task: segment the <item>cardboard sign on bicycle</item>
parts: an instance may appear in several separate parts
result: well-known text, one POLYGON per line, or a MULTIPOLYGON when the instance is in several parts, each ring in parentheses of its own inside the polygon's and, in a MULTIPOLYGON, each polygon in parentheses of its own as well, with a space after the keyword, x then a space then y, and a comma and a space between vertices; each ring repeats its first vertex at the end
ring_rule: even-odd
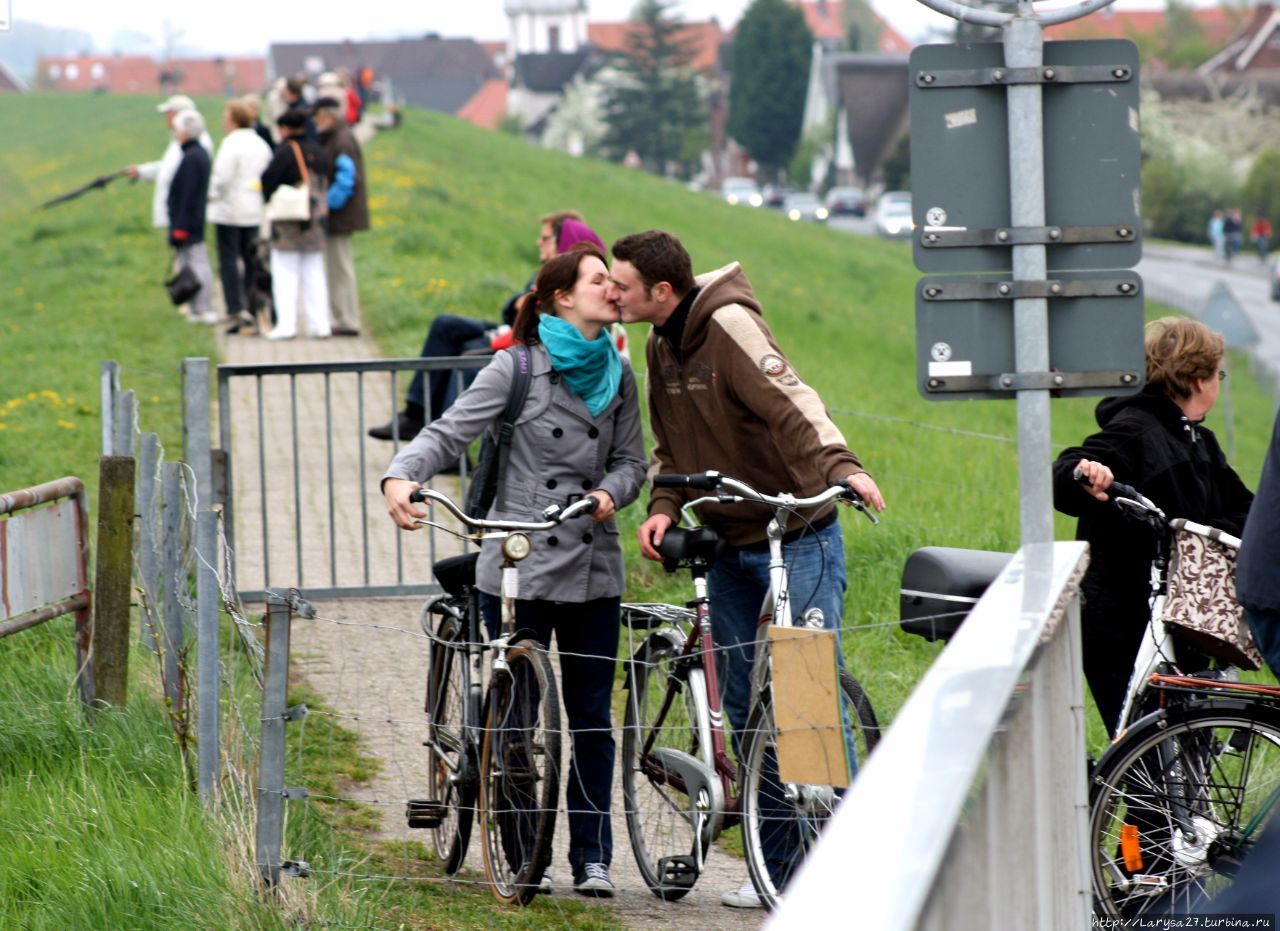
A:
POLYGON ((781 782, 846 787, 851 783, 850 749, 845 737, 848 724, 843 718, 837 659, 836 632, 770 625, 768 632, 771 666, 771 682, 779 775, 781 782))

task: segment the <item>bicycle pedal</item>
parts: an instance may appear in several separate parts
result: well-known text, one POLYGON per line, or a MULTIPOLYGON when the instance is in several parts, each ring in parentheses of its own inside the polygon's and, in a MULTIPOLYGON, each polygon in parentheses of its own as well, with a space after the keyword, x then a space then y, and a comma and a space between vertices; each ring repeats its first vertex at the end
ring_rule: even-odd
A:
POLYGON ((658 859, 658 864, 662 887, 690 889, 694 886, 699 874, 694 858, 688 854, 658 859))
POLYGON ((434 829, 440 827, 448 812, 447 806, 440 802, 418 799, 420 800, 409 800, 406 805, 406 819, 407 827, 411 829, 434 829))

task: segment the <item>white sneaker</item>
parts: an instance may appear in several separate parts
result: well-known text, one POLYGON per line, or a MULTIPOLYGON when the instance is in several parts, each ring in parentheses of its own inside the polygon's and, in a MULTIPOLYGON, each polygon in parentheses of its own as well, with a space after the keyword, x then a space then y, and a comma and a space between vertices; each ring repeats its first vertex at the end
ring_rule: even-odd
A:
POLYGON ((281 340, 290 340, 294 339, 296 334, 292 333, 287 333, 278 329, 274 329, 266 334, 266 339, 274 341, 281 340))
POLYGON ((761 900, 753 884, 749 880, 737 889, 726 892, 721 895, 721 904, 729 907, 749 909, 763 907, 761 900))
POLYGON ((600 898, 612 898, 615 893, 615 889, 609 878, 608 866, 604 863, 594 862, 584 864, 582 873, 575 882, 574 887, 575 891, 582 895, 600 898))

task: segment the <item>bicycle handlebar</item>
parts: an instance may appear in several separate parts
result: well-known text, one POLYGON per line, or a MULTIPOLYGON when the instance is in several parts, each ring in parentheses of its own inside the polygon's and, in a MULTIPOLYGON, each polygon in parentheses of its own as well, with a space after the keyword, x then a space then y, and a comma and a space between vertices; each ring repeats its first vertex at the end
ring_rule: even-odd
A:
MULTIPOLYGON (((1161 524, 1165 523, 1166 517, 1161 509, 1153 502, 1130 485, 1113 480, 1112 484, 1105 490, 1117 507, 1134 509, 1144 515, 1157 519, 1161 524)), ((1084 487, 1088 487, 1092 483, 1083 474, 1078 464, 1073 471, 1073 479, 1084 487)))
POLYGON ((475 529, 517 532, 533 532, 549 530, 572 518, 592 513, 598 508, 599 500, 593 497, 584 497, 565 506, 551 505, 541 513, 542 521, 493 520, 470 517, 452 499, 440 492, 420 486, 412 491, 409 500, 413 503, 435 502, 441 505, 462 523, 475 529))
POLYGON ((654 476, 653 483, 655 487, 685 487, 710 490, 724 488, 734 494, 728 495, 721 494, 697 499, 688 503, 686 507, 709 502, 731 503, 745 501, 752 501, 776 508, 780 507, 794 509, 820 506, 838 498, 846 501, 862 513, 874 524, 880 523, 875 515, 867 508, 862 496, 845 481, 838 482, 816 495, 805 498, 797 498, 788 494, 774 496, 761 493, 745 483, 710 469, 704 473, 686 474, 662 474, 654 476))

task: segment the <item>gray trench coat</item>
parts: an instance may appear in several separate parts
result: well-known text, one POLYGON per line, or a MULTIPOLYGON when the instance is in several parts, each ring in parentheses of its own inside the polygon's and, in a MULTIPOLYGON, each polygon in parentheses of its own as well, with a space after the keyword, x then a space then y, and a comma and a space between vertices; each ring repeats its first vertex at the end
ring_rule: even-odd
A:
MULTIPOLYGON (((646 466, 635 377, 625 359, 619 394, 595 417, 552 369, 546 348, 531 346, 532 379, 524 409, 516 423, 505 480, 507 510, 490 509, 489 518, 536 520, 544 508, 597 488, 609 493, 619 511, 635 500, 644 481, 646 466)), ((532 535, 533 553, 520 564, 519 599, 579 602, 623 595, 624 569, 617 527, 613 519, 600 523, 581 516, 551 531, 532 535)), ((423 482, 459 457, 475 437, 497 420, 509 396, 514 360, 511 354, 501 351, 439 420, 431 422, 396 456, 383 477, 423 482)), ((500 594, 500 542, 483 543, 477 569, 477 583, 482 592, 500 594)))

